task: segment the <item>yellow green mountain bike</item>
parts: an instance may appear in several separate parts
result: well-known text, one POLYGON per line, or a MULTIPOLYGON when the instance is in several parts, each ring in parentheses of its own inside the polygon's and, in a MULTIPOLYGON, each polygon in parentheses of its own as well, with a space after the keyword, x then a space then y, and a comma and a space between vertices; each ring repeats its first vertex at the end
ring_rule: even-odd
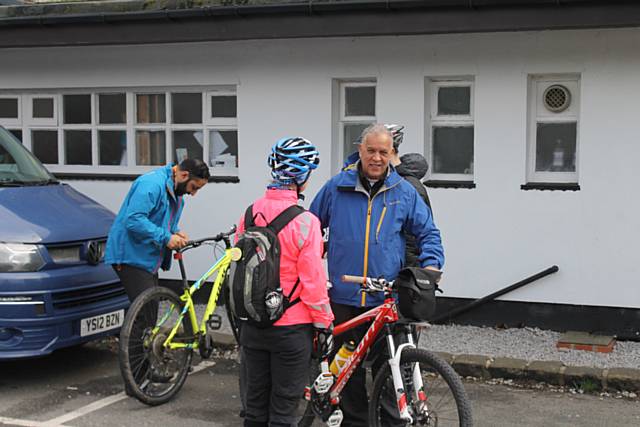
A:
MULTIPOLYGON (((169 288, 157 286, 147 290, 138 296, 129 308, 120 333, 119 359, 121 372, 127 393, 148 405, 158 405, 166 402, 178 393, 185 381, 190 369, 193 351, 197 350, 202 358, 207 358, 211 355, 214 343, 208 330, 220 329, 222 318, 214 313, 217 301, 226 280, 230 262, 240 260, 241 250, 231 246, 230 238, 235 232, 235 227, 228 232, 212 237, 191 241, 184 247, 174 253, 174 258, 178 260, 183 283, 183 294, 179 296, 169 288), (218 242, 224 242, 226 252, 209 269, 203 276, 190 286, 188 283, 182 256, 185 251, 204 245, 214 245, 218 242), (202 319, 198 319, 192 296, 215 273, 217 272, 202 319)), ((236 334, 236 329, 232 323, 232 329, 236 334)), ((232 316, 228 316, 232 322, 232 316)))

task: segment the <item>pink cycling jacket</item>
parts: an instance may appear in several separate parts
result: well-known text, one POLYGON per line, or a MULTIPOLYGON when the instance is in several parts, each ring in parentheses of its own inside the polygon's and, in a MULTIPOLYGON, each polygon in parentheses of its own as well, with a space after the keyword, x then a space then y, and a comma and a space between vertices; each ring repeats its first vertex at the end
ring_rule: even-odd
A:
MULTIPOLYGON (((273 326, 284 326, 311 323, 320 328, 328 327, 334 319, 329 303, 329 299, 326 287, 327 278, 322 263, 323 242, 318 218, 310 212, 305 212, 295 218, 281 230, 278 236, 281 248, 280 273, 280 282, 284 295, 289 295, 299 277, 300 283, 291 299, 292 301, 298 297, 302 300, 287 310, 273 326)), ((267 189, 265 196, 255 201, 253 205, 253 212, 256 225, 263 226, 274 219, 287 208, 296 204, 298 199, 296 191, 277 189, 267 189)), ((244 213, 239 222, 237 236, 244 231, 244 213)))

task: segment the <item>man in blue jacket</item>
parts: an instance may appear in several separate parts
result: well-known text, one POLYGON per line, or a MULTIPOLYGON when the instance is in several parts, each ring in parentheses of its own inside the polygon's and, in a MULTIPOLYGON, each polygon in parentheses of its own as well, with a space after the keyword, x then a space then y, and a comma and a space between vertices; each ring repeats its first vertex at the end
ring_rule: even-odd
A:
POLYGON ((188 240, 187 235, 179 230, 178 224, 184 206, 183 195, 188 194, 194 196, 208 181, 210 175, 208 166, 200 159, 186 159, 176 166, 168 165, 138 177, 132 185, 109 232, 104 263, 111 264, 120 278, 131 302, 147 288, 158 285, 158 272, 160 268, 166 270, 170 268, 172 250, 183 247, 188 240))
MULTIPOLYGON (((418 263, 424 268, 440 270, 444 263, 444 255, 439 231, 434 223, 429 209, 412 185, 402 178, 389 163, 393 153, 392 135, 383 124, 375 124, 364 129, 358 151, 359 159, 354 166, 346 168, 326 183, 312 202, 310 210, 320 219, 322 228, 329 228, 328 262, 329 278, 333 286, 329 293, 337 325, 383 303, 384 295, 360 293, 358 286, 340 281, 343 274, 384 278, 394 280, 403 266, 405 258, 405 245, 404 230, 414 236, 419 250, 418 263)), ((365 388, 365 371, 361 368, 354 373, 343 392, 341 406, 345 417, 341 426, 368 426, 368 401, 365 388)), ((345 341, 352 340, 358 342, 366 332, 367 324, 336 338, 336 349, 345 341)))

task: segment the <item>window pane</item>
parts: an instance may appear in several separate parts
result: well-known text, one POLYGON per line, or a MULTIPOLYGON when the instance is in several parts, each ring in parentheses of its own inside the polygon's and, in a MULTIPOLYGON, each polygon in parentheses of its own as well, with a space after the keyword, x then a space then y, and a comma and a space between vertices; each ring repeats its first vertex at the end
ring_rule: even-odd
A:
POLYGON ((17 119, 18 117, 18 99, 12 98, 0 98, 0 118, 4 118, 17 119))
POLYGON ((467 86, 465 87, 440 87, 438 91, 438 115, 470 115, 470 100, 471 88, 467 86))
POLYGON ((375 86, 368 86, 364 87, 345 87, 345 116, 375 116, 375 86))
POLYGON ((64 132, 65 140, 65 157, 66 161, 65 164, 72 165, 92 165, 91 131, 87 130, 68 130, 64 132))
POLYGON ((64 124, 91 124, 91 96, 87 94, 87 95, 63 95, 64 117, 64 124))
POLYGON ((237 115, 237 96, 211 96, 211 118, 235 118, 237 115))
POLYGON ((571 123, 537 123, 536 150, 536 171, 567 172, 575 172, 576 144, 576 122, 571 123))
POLYGON ((234 168, 239 166, 238 157, 238 135, 236 130, 230 131, 210 131, 209 156, 209 165, 215 167, 234 168))
POLYGON ((54 118, 54 98, 34 98, 32 101, 33 118, 54 118))
POLYGON ((178 163, 187 158, 203 159, 203 147, 202 143, 203 139, 203 135, 202 131, 195 131, 192 130, 188 131, 173 131, 173 143, 174 147, 173 156, 173 161, 178 163))
POLYGON ((49 164, 58 164, 58 142, 57 131, 47 130, 35 130, 31 132, 32 144, 32 152, 42 163, 49 164))
POLYGON ((116 165, 127 166, 126 134, 126 131, 99 131, 98 135, 99 155, 99 165, 116 165))
POLYGON ((22 131, 20 130, 9 129, 8 131, 11 133, 22 143, 22 131))
POLYGON ((166 154, 165 150, 166 146, 165 135, 165 131, 136 131, 136 165, 164 165, 166 162, 166 154))
POLYGON ((165 94, 137 94, 137 123, 165 123, 166 119, 165 98, 165 94))
POLYGON ((343 152, 343 160, 346 161, 349 155, 357 151, 358 147, 357 143, 362 132, 370 124, 345 124, 344 127, 343 152))
POLYGON ((172 100, 172 111, 173 123, 183 124, 186 123, 202 123, 202 93, 174 93, 171 98, 172 100))
POLYGON ((474 127, 435 127, 433 130, 433 173, 473 174, 473 154, 474 150, 473 143, 474 127))
POLYGON ((123 93, 119 94, 99 94, 99 123, 104 124, 122 124, 126 123, 126 95, 123 93))

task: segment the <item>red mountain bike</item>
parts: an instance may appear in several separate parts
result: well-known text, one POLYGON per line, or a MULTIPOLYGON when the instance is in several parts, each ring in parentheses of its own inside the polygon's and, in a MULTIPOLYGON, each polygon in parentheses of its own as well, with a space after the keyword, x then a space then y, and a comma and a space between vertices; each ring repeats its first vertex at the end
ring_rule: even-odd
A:
POLYGON ((388 282, 384 279, 365 278, 354 276, 343 276, 342 281, 361 284, 364 292, 384 292, 386 297, 383 304, 335 327, 333 333, 334 337, 365 323, 373 322, 336 379, 328 370, 328 360, 320 361, 319 374, 305 392, 306 408, 297 426, 311 426, 317 417, 331 427, 341 426, 343 415, 339 407, 341 393, 357 367, 368 359, 368 351, 381 333, 386 338, 388 363, 384 364, 375 376, 369 402, 369 426, 472 426, 472 410, 463 385, 459 377, 449 364, 431 352, 416 347, 411 325, 426 325, 426 323, 399 319, 397 305, 392 293, 394 281, 388 282), (406 342, 396 346, 392 325, 400 327, 406 335, 406 342))

